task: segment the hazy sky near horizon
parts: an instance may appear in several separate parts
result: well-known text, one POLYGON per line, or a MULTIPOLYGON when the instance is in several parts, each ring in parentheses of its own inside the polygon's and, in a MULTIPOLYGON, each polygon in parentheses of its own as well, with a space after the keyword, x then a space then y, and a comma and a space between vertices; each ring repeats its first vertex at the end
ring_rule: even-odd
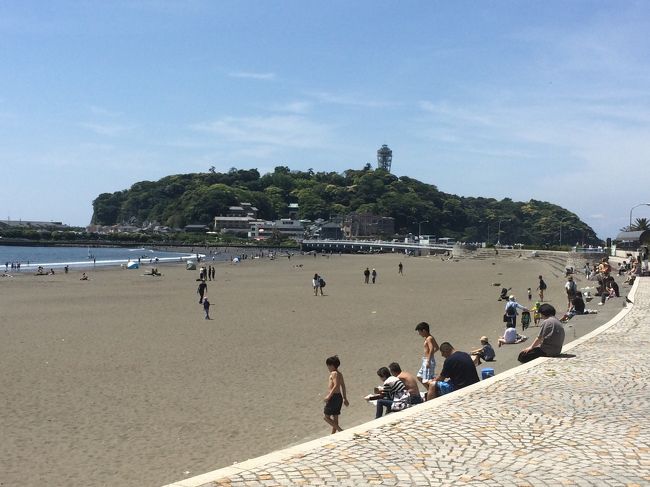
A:
MULTIPOLYGON (((601 238, 612 237, 627 223, 631 207, 650 200, 650 3, 645 1, 495 1, 413 2, 313 0, 263 1, 17 1, 0 2, 0 160, 3 178, 0 219, 55 220, 74 225, 88 225, 92 214, 92 201, 98 194, 126 189, 139 180, 156 180, 168 174, 255 168, 263 174, 282 164, 293 169, 340 172, 376 162, 376 149, 387 143, 393 151, 393 172, 436 185, 441 191, 467 196, 545 200, 568 208, 593 227, 601 238)), ((635 208, 634 217, 650 217, 650 207, 635 208)))

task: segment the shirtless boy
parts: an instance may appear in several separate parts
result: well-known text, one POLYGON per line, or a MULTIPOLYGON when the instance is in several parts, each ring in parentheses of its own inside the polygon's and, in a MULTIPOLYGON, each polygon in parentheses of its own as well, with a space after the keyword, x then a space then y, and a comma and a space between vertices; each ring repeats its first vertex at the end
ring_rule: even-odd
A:
POLYGON ((424 322, 420 322, 415 329, 420 336, 424 338, 424 349, 421 367, 416 376, 424 386, 435 377, 435 360, 434 353, 440 349, 434 337, 430 333, 430 328, 428 323, 424 322))
POLYGON ((347 399, 345 383, 342 373, 337 370, 340 365, 340 359, 336 355, 326 359, 326 364, 329 371, 328 391, 324 399, 325 404, 324 411, 324 419, 332 428, 332 434, 342 430, 339 425, 338 420, 343 403, 346 407, 350 404, 347 399))
POLYGON ((412 405, 423 403, 423 399, 420 393, 418 383, 415 377, 410 373, 402 370, 400 366, 397 362, 393 362, 388 366, 391 375, 400 379, 403 383, 409 394, 409 404, 412 405))

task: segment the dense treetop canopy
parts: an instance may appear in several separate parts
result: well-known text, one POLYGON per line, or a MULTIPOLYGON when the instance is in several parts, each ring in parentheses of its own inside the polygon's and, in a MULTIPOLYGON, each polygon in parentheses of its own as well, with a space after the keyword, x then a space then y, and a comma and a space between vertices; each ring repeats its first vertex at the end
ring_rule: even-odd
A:
POLYGON ((436 187, 405 176, 398 177, 386 171, 366 166, 360 170, 348 170, 341 174, 335 172, 293 171, 284 166, 276 167, 272 173, 261 175, 256 169, 242 170, 233 168, 226 173, 214 172, 172 175, 155 182, 143 181, 136 183, 128 190, 100 194, 93 202, 93 223, 100 225, 153 222, 172 227, 181 227, 188 224, 211 224, 215 216, 224 215, 229 207, 247 201, 259 209, 258 218, 271 219, 286 217, 289 203, 299 203, 300 218, 312 220, 346 215, 351 212, 370 213, 394 218, 396 232, 402 234, 422 232, 440 237, 450 237, 465 241, 479 241, 549 245, 582 243, 589 244, 599 243, 594 231, 576 215, 556 205, 541 201, 515 202, 508 198, 501 200, 479 197, 462 197, 441 192, 436 187))

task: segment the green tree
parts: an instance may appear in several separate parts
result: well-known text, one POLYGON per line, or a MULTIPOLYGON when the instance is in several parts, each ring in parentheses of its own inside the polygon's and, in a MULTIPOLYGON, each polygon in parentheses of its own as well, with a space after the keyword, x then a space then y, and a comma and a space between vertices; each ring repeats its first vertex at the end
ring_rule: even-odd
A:
POLYGON ((634 222, 631 227, 632 231, 643 231, 648 230, 650 229, 648 219, 643 217, 641 218, 636 218, 634 222))

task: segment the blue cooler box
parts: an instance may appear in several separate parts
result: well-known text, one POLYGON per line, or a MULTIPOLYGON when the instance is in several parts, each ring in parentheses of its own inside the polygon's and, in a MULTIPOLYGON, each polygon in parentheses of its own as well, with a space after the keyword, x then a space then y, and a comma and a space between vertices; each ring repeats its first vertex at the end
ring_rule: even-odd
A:
POLYGON ((484 380, 495 375, 494 369, 492 368, 483 368, 481 371, 481 375, 483 380, 484 380))

